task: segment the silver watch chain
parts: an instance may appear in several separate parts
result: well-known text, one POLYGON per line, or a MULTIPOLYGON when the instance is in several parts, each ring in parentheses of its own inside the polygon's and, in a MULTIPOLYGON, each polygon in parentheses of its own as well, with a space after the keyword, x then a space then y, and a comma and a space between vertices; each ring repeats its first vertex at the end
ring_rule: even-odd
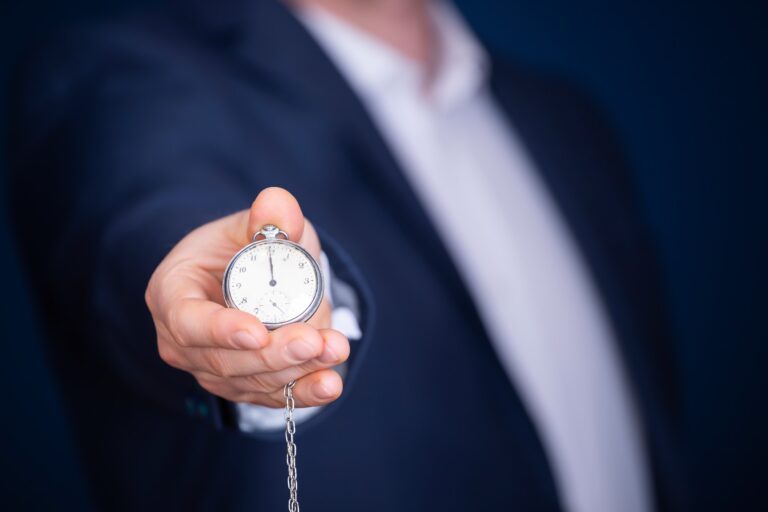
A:
POLYGON ((293 418, 295 404, 293 394, 294 380, 284 386, 284 395, 286 403, 285 408, 285 419, 286 423, 285 436, 287 451, 286 456, 286 460, 288 471, 287 484, 289 491, 288 512, 299 512, 299 505, 297 493, 297 474, 296 461, 297 447, 294 440, 294 435, 296 431, 296 425, 293 418))

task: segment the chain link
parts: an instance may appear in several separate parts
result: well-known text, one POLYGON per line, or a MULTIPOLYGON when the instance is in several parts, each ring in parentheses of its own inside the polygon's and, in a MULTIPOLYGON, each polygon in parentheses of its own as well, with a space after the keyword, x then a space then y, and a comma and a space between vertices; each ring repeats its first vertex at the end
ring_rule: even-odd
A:
POLYGON ((297 494, 297 477, 296 458, 297 448, 293 438, 296 431, 296 426, 293 417, 295 404, 293 394, 293 388, 296 382, 291 380, 284 388, 284 395, 286 403, 285 408, 285 418, 286 424, 285 437, 287 449, 286 460, 288 471, 287 484, 289 492, 288 508, 289 512, 299 512, 299 506, 297 494))

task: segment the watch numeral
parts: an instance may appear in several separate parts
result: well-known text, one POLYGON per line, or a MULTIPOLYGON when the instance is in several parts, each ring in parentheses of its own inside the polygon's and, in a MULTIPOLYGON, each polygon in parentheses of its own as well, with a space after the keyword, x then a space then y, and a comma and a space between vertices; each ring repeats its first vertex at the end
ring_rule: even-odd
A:
POLYGON ((240 302, 240 304, 244 304, 247 303, 247 298, 245 297, 243 297, 240 302))
POLYGON ((239 268, 239 272, 243 273, 246 272, 246 268, 247 267, 243 266, 239 268))
POLYGON ((304 284, 309 284, 310 282, 310 278, 305 278, 304 280, 304 284))
POLYGON ((298 263, 298 267, 301 269, 303 269, 305 265, 305 261, 304 263, 303 261, 298 263))

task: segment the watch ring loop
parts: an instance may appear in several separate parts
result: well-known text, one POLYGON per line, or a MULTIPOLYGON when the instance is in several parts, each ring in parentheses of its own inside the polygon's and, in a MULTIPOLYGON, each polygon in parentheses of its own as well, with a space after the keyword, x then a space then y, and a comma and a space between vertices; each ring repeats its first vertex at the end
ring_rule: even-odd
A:
POLYGON ((289 236, 285 231, 281 230, 276 226, 271 224, 266 224, 259 230, 255 232, 252 238, 252 241, 255 242, 259 240, 274 239, 278 239, 278 237, 282 235, 285 240, 289 240, 289 236))

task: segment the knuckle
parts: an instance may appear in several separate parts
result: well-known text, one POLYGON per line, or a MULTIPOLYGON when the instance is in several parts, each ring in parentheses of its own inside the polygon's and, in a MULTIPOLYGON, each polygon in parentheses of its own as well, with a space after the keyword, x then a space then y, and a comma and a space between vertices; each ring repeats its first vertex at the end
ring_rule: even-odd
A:
POLYGON ((261 374, 253 374, 245 377, 245 379, 251 389, 258 392, 269 392, 274 391, 275 387, 274 385, 270 385, 267 379, 261 374))
POLYGON ((221 391, 219 384, 217 381, 208 377, 203 374, 198 374, 194 376, 196 380, 201 387, 207 391, 214 394, 219 395, 221 391))
POLYGON ((348 339, 344 338, 343 342, 339 346, 339 364, 347 361, 349 357, 351 352, 351 348, 348 339))
POLYGON ((303 338, 307 343, 310 348, 310 353, 309 360, 315 359, 321 356, 324 350, 324 342, 321 336, 307 336, 303 338))
POLYGON ((161 360, 170 366, 176 368, 180 368, 180 361, 175 351, 165 342, 159 339, 158 340, 158 353, 161 360))
POLYGON ((328 329, 323 333, 326 343, 330 344, 334 352, 338 357, 338 362, 340 363, 346 361, 350 354, 351 349, 348 338, 340 332, 332 329, 328 329))
POLYGON ((152 295, 153 295, 151 290, 152 286, 152 282, 151 279, 145 290, 144 297, 145 304, 152 314, 154 314, 153 302, 152 295))
POLYGON ((213 374, 223 377, 230 377, 228 365, 226 365, 220 351, 216 349, 207 349, 203 351, 203 358, 213 374))
POLYGON ((324 339, 321 333, 313 327, 307 324, 296 324, 295 330, 291 334, 290 339, 295 339, 302 338, 311 348, 313 358, 321 355, 324 347, 324 339))
POLYGON ((158 285, 157 286, 158 277, 158 273, 157 268, 150 277, 147 283, 144 294, 144 299, 147 306, 150 311, 154 313, 156 306, 155 298, 158 294, 156 289, 158 285))
POLYGON ((260 355, 262 362, 262 364, 266 371, 271 372, 276 372, 282 370, 281 364, 273 358, 269 356, 260 355))
POLYGON ((199 385, 207 389, 217 387, 220 379, 212 375, 208 374, 204 372, 194 372, 193 374, 199 385))
POLYGON ((178 304, 170 308, 167 313, 166 324, 169 332, 178 345, 184 347, 188 346, 188 342, 182 334, 180 313, 178 304))
POLYGON ((208 381, 202 381, 202 382, 198 379, 199 384, 203 389, 212 394, 223 398, 229 400, 238 401, 232 398, 235 394, 225 386, 218 382, 208 381))
POLYGON ((312 360, 302 363, 296 367, 301 374, 291 380, 297 380, 307 375, 320 369, 323 369, 323 365, 316 360, 312 360))
POLYGON ((224 334, 225 329, 224 328, 227 318, 228 309, 221 309, 211 312, 206 321, 208 322, 209 326, 207 330, 208 334, 217 342, 221 341, 223 345, 233 348, 237 348, 224 334))

